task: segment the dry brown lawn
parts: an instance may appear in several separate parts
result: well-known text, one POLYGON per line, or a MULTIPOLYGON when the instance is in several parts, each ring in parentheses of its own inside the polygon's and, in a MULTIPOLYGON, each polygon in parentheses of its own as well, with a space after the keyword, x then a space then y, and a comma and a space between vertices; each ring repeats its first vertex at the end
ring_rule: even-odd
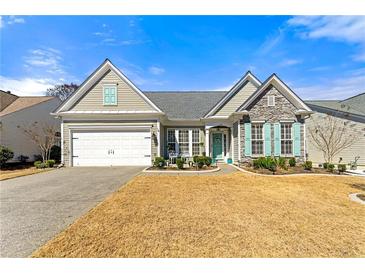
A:
POLYGON ((236 172, 228 175, 212 176, 138 176, 131 181, 34 253, 32 257, 365 257, 365 206, 349 200, 349 193, 360 192, 365 185, 365 179, 346 176, 329 177, 325 176, 269 177, 257 176, 236 172))
POLYGON ((34 167, 28 167, 23 169, 5 170, 1 170, 0 173, 0 181, 8 179, 10 179, 18 177, 25 176, 42 172, 50 170, 51 169, 37 169, 34 167))

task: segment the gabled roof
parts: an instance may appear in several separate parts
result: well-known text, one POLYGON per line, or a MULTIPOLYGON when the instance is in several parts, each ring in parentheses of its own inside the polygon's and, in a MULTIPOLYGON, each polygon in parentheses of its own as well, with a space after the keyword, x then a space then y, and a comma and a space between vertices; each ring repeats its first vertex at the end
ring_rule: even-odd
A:
POLYGON ((319 108, 338 111, 341 112, 357 115, 364 116, 365 114, 365 93, 362 93, 344 100, 306 100, 305 102, 314 109, 315 108, 319 108))
POLYGON ((217 91, 175 91, 173 92, 144 92, 144 94, 160 108, 170 119, 199 119, 203 117, 206 113, 220 101, 227 92, 217 91))
POLYGON ((112 70, 133 89, 136 93, 140 95, 144 101, 152 107, 157 112, 162 112, 151 100, 147 98, 145 94, 136 86, 116 67, 112 63, 109 59, 107 59, 79 86, 79 87, 70 97, 61 104, 59 108, 55 110, 55 113, 58 113, 69 110, 85 93, 89 91, 89 90, 107 71, 112 70))
POLYGON ((54 99, 56 97, 50 96, 31 96, 27 97, 19 97, 2 111, 0 112, 0 116, 4 116, 21 110, 28 108, 41 103, 54 99))
POLYGON ((298 110, 301 110, 310 112, 311 110, 289 87, 274 73, 252 94, 243 104, 242 106, 237 109, 237 112, 239 112, 247 109, 270 85, 272 85, 280 91, 293 105, 297 107, 298 110))
POLYGON ((13 94, 9 91, 6 91, 0 90, 0 112, 2 111, 12 103, 19 97, 13 94))
POLYGON ((210 109, 208 113, 206 113, 204 117, 207 117, 213 115, 223 106, 248 82, 251 82, 257 88, 261 85, 261 81, 257 78, 249 71, 247 71, 245 75, 231 88, 221 100, 217 102, 217 104, 210 109))

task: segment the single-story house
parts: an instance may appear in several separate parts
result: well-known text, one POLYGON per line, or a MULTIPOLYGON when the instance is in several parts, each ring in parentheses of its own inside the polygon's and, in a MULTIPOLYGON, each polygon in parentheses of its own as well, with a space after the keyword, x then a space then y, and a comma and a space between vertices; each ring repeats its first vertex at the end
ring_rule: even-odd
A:
POLYGON ((60 128, 60 121, 49 114, 59 106, 61 102, 57 97, 47 96, 18 96, 8 91, 4 91, 0 90, 0 140, 0 144, 11 149, 14 153, 14 157, 10 162, 16 162, 21 155, 29 157, 28 161, 34 161, 34 155, 39 155, 41 152, 37 145, 24 134, 24 128, 36 123, 39 125, 54 125, 60 128))
POLYGON ((235 162, 262 156, 275 156, 294 157, 301 161, 306 159, 307 144, 305 122, 314 111, 300 98, 274 73, 262 83, 249 71, 227 92, 143 92, 134 84, 107 58, 53 114, 61 119, 62 151, 62 160, 66 166, 150 165, 156 156, 168 157, 171 152, 189 156, 206 154, 218 161, 235 162))
MULTIPOLYGON (((321 123, 326 115, 330 115, 339 121, 345 123, 349 123, 349 127, 361 134, 357 134, 358 138, 351 146, 339 152, 334 161, 337 162, 342 158, 341 162, 347 164, 355 159, 355 157, 360 157, 358 160, 358 165, 365 166, 365 93, 362 93, 355 96, 342 100, 311 100, 305 101, 307 104, 314 112, 306 122, 308 128, 312 127, 313 123, 321 123)), ((308 157, 316 164, 323 163, 324 161, 322 152, 309 141, 307 148, 308 157)), ((309 139, 308 130, 307 132, 307 138, 309 139)))

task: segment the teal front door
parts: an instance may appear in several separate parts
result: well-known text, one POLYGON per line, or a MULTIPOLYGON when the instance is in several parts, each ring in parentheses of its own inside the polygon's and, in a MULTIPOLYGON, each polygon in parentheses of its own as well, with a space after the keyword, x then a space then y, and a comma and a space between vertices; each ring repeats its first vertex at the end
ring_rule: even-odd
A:
POLYGON ((213 133, 212 136, 213 142, 212 146, 213 150, 212 155, 213 155, 213 159, 223 159, 223 154, 222 133, 213 133))

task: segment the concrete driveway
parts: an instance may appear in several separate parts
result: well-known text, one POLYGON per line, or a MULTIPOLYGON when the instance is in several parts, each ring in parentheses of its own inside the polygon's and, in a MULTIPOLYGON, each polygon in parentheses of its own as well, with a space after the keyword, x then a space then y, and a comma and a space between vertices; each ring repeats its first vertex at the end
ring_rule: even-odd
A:
POLYGON ((94 167, 92 168, 67 168, 6 180, 0 182, 0 229, 1 233, 0 250, 1 257, 27 257, 37 248, 46 242, 78 218, 104 199, 108 195, 115 191, 141 171, 143 167, 94 167))

